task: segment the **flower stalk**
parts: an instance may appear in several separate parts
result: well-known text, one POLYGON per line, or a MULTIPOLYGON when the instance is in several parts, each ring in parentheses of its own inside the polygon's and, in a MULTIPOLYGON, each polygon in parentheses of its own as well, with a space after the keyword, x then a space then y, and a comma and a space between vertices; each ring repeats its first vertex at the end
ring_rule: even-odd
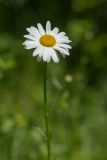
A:
POLYGON ((47 146, 47 160, 50 160, 51 155, 50 144, 50 140, 49 125, 48 113, 47 98, 47 82, 46 84, 47 76, 47 65, 45 61, 44 66, 44 111, 45 125, 46 134, 47 146))

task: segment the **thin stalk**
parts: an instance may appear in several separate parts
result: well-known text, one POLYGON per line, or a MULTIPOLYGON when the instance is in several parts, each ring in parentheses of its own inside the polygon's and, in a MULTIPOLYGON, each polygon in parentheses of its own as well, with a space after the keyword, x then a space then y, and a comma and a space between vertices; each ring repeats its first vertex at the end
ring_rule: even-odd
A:
POLYGON ((47 87, 46 83, 47 75, 46 77, 47 73, 47 67, 45 62, 44 65, 44 109, 45 123, 46 134, 47 142, 47 153, 48 151, 47 156, 47 160, 50 160, 51 155, 50 146, 50 140, 49 127, 48 111, 47 102, 47 87))

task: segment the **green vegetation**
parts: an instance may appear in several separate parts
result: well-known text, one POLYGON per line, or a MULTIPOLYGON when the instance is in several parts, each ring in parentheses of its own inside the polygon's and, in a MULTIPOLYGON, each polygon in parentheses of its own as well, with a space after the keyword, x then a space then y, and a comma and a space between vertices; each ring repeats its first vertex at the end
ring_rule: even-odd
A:
POLYGON ((32 57, 32 50, 25 50, 22 45, 24 40, 23 35, 27 34, 26 27, 35 26, 39 22, 45 25, 46 21, 50 20, 54 26, 59 27, 61 31, 66 31, 68 36, 72 39, 72 45, 71 56, 64 59, 60 56, 60 63, 56 64, 52 62, 48 64, 48 77, 47 81, 48 87, 48 102, 51 136, 52 160, 107 160, 107 53, 107 0, 56 0, 52 1, 48 0, 0 0, 0 160, 45 160, 46 154, 46 137, 44 133, 43 101, 43 62, 37 62, 36 58, 32 57))

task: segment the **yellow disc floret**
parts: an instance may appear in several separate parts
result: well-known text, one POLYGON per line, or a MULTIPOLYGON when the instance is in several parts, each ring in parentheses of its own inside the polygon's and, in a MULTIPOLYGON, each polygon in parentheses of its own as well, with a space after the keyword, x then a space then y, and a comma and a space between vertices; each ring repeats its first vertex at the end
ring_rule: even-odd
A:
POLYGON ((41 39, 39 40, 42 45, 48 47, 52 47, 56 44, 56 40, 54 36, 47 34, 43 35, 39 38, 41 39))

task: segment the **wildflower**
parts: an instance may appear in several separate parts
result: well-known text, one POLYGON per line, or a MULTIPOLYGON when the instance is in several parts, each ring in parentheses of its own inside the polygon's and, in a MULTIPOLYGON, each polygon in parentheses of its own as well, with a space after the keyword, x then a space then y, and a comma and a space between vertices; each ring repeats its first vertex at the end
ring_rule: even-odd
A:
POLYGON ((37 28, 32 26, 29 28, 27 28, 27 30, 29 33, 29 35, 25 35, 24 37, 28 39, 22 44, 24 45, 26 49, 30 49, 35 48, 34 53, 33 51, 33 56, 37 56, 38 61, 39 60, 42 60, 46 62, 50 62, 51 58, 55 63, 57 63, 59 62, 58 53, 59 51, 65 58, 65 56, 70 54, 69 51, 70 48, 71 50, 71 46, 68 44, 71 42, 68 37, 67 37, 65 32, 60 32, 59 34, 59 30, 56 26, 54 29, 51 29, 51 25, 50 21, 47 21, 46 26, 46 32, 40 23, 37 24, 37 28))

